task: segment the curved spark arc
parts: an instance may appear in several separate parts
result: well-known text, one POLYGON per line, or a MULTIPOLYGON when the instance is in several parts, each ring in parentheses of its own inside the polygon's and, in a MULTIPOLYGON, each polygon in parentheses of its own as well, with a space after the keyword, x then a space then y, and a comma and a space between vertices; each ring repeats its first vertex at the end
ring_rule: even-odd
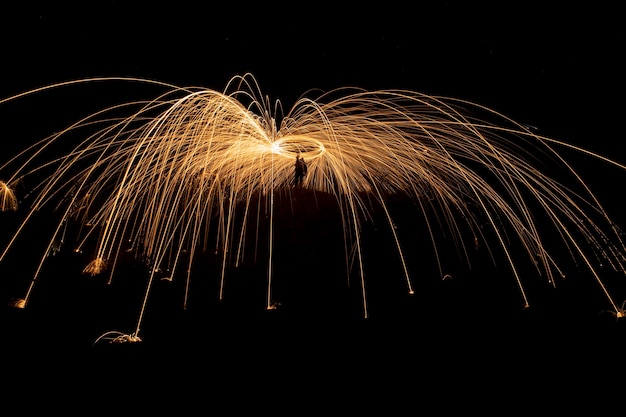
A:
MULTIPOLYGON (((513 274, 526 307, 530 304, 508 240, 516 236, 530 261, 555 285, 554 272, 563 275, 558 263, 544 243, 543 231, 536 223, 529 199, 540 208, 574 258, 583 260, 616 313, 622 313, 592 262, 592 253, 608 261, 615 270, 624 271, 624 246, 618 230, 590 188, 554 147, 571 145, 535 134, 497 112, 469 102, 400 90, 368 91, 351 88, 338 89, 312 98, 303 96, 285 115, 278 100, 273 106, 250 74, 233 77, 222 92, 198 88, 181 88, 154 82, 169 91, 152 100, 113 106, 86 117, 65 130, 33 146, 0 167, 1 175, 14 164, 19 164, 6 181, 0 181, 0 199, 3 211, 16 208, 13 184, 51 169, 52 173, 33 188, 31 208, 0 255, 1 262, 35 212, 53 203, 65 208, 46 251, 59 237, 62 224, 72 218, 90 227, 79 235, 79 251, 92 238, 96 240, 95 257, 83 272, 96 275, 108 270, 110 283, 126 245, 151 268, 134 335, 138 335, 157 270, 167 269, 174 279, 180 262, 186 264, 185 308, 193 263, 214 238, 216 251, 221 253, 219 300, 224 296, 227 267, 233 258, 236 266, 244 256, 247 225, 254 196, 258 196, 257 218, 262 209, 269 210, 266 308, 272 309, 275 191, 290 188, 293 161, 299 153, 310 163, 303 187, 332 195, 337 200, 346 250, 346 267, 350 281, 350 252, 356 256, 364 317, 369 316, 361 232, 363 222, 373 221, 377 206, 393 238, 409 294, 414 292, 405 253, 386 197, 398 194, 416 202, 425 221, 441 277, 445 277, 435 236, 435 223, 449 231, 469 264, 470 260, 463 229, 469 228, 473 241, 490 241, 482 228, 483 223, 494 233, 496 246, 486 245, 495 263, 494 248, 501 250, 513 274), (583 191, 577 193, 537 169, 526 146, 554 159, 571 174, 583 191), (98 129, 76 144, 69 153, 38 166, 35 162, 60 141, 88 129, 98 129), (612 228, 610 237, 591 216, 594 212, 612 228), (468 109, 499 121, 501 125, 477 118, 468 109), (581 237, 592 246, 590 255, 577 240, 581 237), (119 111, 138 107, 130 116, 118 116, 119 111)), ((579 151, 626 170, 623 165, 574 146, 579 151)), ((24 306, 47 255, 43 256, 23 301, 24 306)), ((2 100, 0 104, 31 94, 26 93, 2 100)), ((57 84, 61 86, 81 84, 77 81, 57 84)))

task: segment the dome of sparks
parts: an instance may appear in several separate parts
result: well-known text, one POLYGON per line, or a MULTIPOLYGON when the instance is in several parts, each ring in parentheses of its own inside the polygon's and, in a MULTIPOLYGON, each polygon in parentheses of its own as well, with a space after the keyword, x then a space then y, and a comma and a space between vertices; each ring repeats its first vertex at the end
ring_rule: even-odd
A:
MULTIPOLYGON (((93 275, 107 274, 110 282, 125 252, 149 265, 150 276, 135 333, 116 335, 116 340, 136 341, 151 283, 157 278, 156 271, 168 271, 167 280, 191 281, 196 258, 206 255, 211 247, 219 257, 219 300, 223 298, 227 266, 239 267, 245 256, 256 259, 258 242, 267 247, 266 307, 273 310, 277 305, 272 293, 276 206, 285 201, 274 197, 322 193, 332 199, 341 220, 346 276, 358 280, 364 318, 368 313, 363 225, 378 220, 389 235, 402 272, 401 280, 409 294, 415 293, 407 253, 406 239, 427 238, 427 253, 410 253, 414 257, 434 262, 439 277, 450 278, 443 254, 452 240, 452 250, 469 268, 475 254, 486 250, 491 261, 504 260, 526 308, 530 303, 524 279, 517 266, 523 260, 552 285, 565 275, 564 258, 586 267, 618 319, 625 314, 600 274, 609 264, 615 272, 626 272, 626 250, 621 232, 593 192, 558 149, 567 149, 626 171, 624 165, 565 142, 541 135, 495 111, 466 101, 400 90, 337 89, 313 98, 303 97, 285 114, 262 95, 252 75, 232 78, 223 92, 200 88, 184 88, 147 80, 121 79, 166 87, 168 91, 154 99, 126 103, 98 111, 51 135, 0 165, 0 212, 15 211, 21 216, 0 251, 0 262, 12 255, 28 223, 46 207, 61 213, 25 293, 14 305, 23 309, 48 257, 57 253, 75 229, 76 254, 88 250, 94 254, 82 273, 93 275), (408 203, 409 216, 420 219, 424 230, 416 236, 399 228, 392 200, 399 197, 408 203), (308 166, 304 179, 293 173, 297 156, 304 158, 308 166)), ((76 81, 49 86, 0 100, 0 104, 45 90, 82 82, 76 81)), ((87 82, 119 79, 82 80, 87 82)))

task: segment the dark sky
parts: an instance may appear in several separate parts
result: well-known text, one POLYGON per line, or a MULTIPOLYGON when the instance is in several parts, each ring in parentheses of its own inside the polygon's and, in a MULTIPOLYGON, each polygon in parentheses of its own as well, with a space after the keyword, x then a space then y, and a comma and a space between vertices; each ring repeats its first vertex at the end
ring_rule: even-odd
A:
POLYGON ((288 105, 309 88, 328 89, 350 85, 371 89, 406 88, 429 94, 452 96, 486 104, 528 124, 554 129, 557 135, 579 131, 565 126, 584 122, 583 130, 607 132, 620 112, 617 100, 624 92, 624 31, 617 6, 584 3, 427 1, 416 4, 391 1, 366 7, 337 7, 333 2, 318 2, 300 6, 269 6, 259 2, 243 6, 235 2, 203 7, 191 2, 175 2, 158 6, 145 2, 108 1, 81 6, 44 2, 29 2, 22 6, 5 6, 0 19, 4 79, 0 91, 5 94, 51 82, 93 76, 139 76, 184 85, 221 89, 231 76, 251 71, 258 79, 264 92, 288 105), (608 115, 600 123, 594 118, 608 115))
MULTIPOLYGON (((379 90, 400 88, 470 100, 494 108, 519 121, 539 128, 541 133, 588 145, 617 157, 614 147, 624 139, 622 130, 626 40, 621 8, 617 2, 483 2, 451 1, 358 3, 339 7, 339 2, 304 2, 276 6, 230 2, 218 3, 101 1, 70 5, 63 2, 22 2, 18 5, 2 5, 0 15, 1 97, 59 81, 100 76, 143 77, 184 86, 202 86, 220 91, 232 76, 250 72, 256 76, 265 93, 289 106, 299 95, 312 88, 331 89, 348 85, 379 90)), ((558 319, 541 329, 546 342, 532 336, 534 322, 506 333, 507 340, 495 338, 491 332, 505 330, 505 324, 495 330, 493 322, 476 333, 467 327, 477 324, 453 311, 444 315, 447 328, 438 330, 435 323, 411 337, 390 331, 383 322, 372 334, 336 324, 330 337, 320 328, 301 330, 296 342, 283 333, 289 323, 270 330, 277 334, 263 334, 251 324, 236 323, 244 334, 235 335, 226 345, 245 357, 247 366, 257 366, 271 350, 275 361, 280 357, 272 347, 271 336, 283 344, 276 347, 284 356, 302 352, 303 346, 314 346, 331 360, 347 358, 353 372, 362 358, 371 365, 379 340, 386 340, 385 361, 392 357, 394 366, 403 361, 396 355, 403 351, 408 358, 424 360, 426 353, 406 352, 402 348, 419 349, 428 346, 427 353, 447 362, 444 370, 453 373, 461 369, 471 373, 486 369, 458 354, 470 352, 465 344, 480 344, 479 358, 496 374, 498 347, 518 354, 543 354, 543 349, 565 349, 568 342, 579 342, 594 331, 568 336, 562 343, 551 331, 558 319), (258 347, 262 340, 264 347, 252 355, 238 343, 258 347)), ((185 328, 194 343, 203 343, 207 334, 195 328, 185 328)), ((166 343, 170 348, 183 331, 168 328, 175 336, 166 343)), ((607 346, 617 337, 611 332, 601 338, 607 346)), ((462 293, 455 294, 455 301, 472 304, 462 293)), ((570 359, 560 359, 556 366, 566 370, 570 359)), ((222 374, 228 373, 227 367, 242 357, 223 363, 222 374)), ((53 328, 45 331, 48 338, 59 337, 53 328)), ((85 96, 85 102, 97 102, 103 98, 85 96)), ((535 362, 527 358, 515 371, 535 362)), ((120 90, 110 90, 110 95, 125 94, 120 90)), ((205 331, 208 324, 193 322, 205 331)), ((161 343, 169 336, 159 334, 161 343)), ((415 325, 408 319, 402 325, 415 325)))

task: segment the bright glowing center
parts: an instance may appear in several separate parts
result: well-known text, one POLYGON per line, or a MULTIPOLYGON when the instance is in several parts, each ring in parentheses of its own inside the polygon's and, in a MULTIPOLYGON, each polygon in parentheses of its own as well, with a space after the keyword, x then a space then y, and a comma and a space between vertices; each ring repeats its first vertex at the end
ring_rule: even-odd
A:
POLYGON ((288 136, 277 139, 272 145, 272 152, 276 153, 289 158, 295 158, 298 154, 307 160, 316 158, 322 155, 325 151, 324 145, 318 140, 305 136, 288 136))

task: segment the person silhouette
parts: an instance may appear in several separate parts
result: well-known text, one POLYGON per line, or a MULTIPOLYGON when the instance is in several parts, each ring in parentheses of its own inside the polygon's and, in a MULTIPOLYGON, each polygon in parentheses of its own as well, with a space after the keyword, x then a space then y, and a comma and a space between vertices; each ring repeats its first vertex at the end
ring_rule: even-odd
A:
POLYGON ((301 185, 308 170, 307 164, 303 158, 298 154, 294 165, 294 182, 295 186, 301 185))

